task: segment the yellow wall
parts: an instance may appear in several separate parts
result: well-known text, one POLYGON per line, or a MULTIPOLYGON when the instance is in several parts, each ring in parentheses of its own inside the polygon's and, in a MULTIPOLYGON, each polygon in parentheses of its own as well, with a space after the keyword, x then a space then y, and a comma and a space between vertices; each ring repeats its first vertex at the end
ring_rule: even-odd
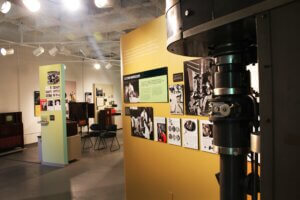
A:
MULTIPOLYGON (((125 161, 126 191, 127 200, 171 200, 173 195, 173 200, 214 200, 219 199, 219 187, 215 178, 215 174, 219 171, 219 159, 218 155, 202 152, 198 150, 192 150, 181 147, 151 141, 131 136, 130 121, 129 117, 123 116, 124 147, 125 161)), ((121 39, 122 51, 122 73, 125 75, 161 67, 168 66, 169 80, 169 85, 173 83, 172 75, 179 72, 183 72, 183 61, 194 59, 192 58, 177 56, 166 51, 166 33, 164 16, 155 20, 122 37, 121 39)), ((123 114, 125 106, 148 106, 153 107, 155 116, 191 118, 204 119, 200 117, 170 115, 169 103, 151 103, 127 104, 123 103, 123 114)))

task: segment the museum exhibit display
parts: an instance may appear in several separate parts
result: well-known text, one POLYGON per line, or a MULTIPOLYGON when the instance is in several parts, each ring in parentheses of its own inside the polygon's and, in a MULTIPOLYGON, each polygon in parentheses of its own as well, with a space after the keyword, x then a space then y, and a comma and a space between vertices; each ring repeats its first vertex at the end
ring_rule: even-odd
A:
POLYGON ((177 85, 173 85, 169 86, 169 94, 170 112, 171 114, 182 115, 184 114, 184 100, 183 85, 175 84, 177 85))
POLYGON ((168 102, 168 67, 159 68, 134 74, 127 75, 123 77, 123 81, 124 103, 131 103, 146 102, 150 103, 159 102, 168 102))
POLYGON ((151 140, 154 140, 154 132, 153 113, 153 108, 149 107, 132 107, 130 108, 131 124, 132 136, 143 138, 151 140))
POLYGON ((167 143, 167 131, 166 118, 164 117, 154 117, 154 140, 159 142, 166 143, 167 143))
POLYGON ((300 5, 299 1, 287 0, 249 0, 241 1, 235 0, 223 1, 193 0, 189 1, 167 0, 166 14, 167 26, 167 49, 172 53, 187 56, 200 57, 204 60, 212 60, 215 67, 213 74, 212 95, 208 100, 209 104, 208 113, 212 126, 214 149, 220 156, 220 173, 216 175, 220 188, 220 200, 245 200, 249 194, 256 200, 260 191, 262 200, 291 199, 298 199, 300 195, 298 187, 299 183, 298 167, 300 148, 299 142, 300 137, 296 120, 298 118, 300 97, 297 91, 299 69, 297 57, 299 53, 299 25, 300 5), (251 89, 250 73, 245 67, 258 62, 260 84, 259 105, 257 101, 258 94, 251 89), (251 152, 251 173, 247 174, 247 154, 251 152), (258 153, 261 153, 261 179, 258 175, 258 153))
POLYGON ((198 150, 199 148, 199 141, 198 124, 198 120, 196 119, 182 119, 182 146, 184 147, 198 150))
POLYGON ((177 118, 168 118, 167 121, 167 134, 168 138, 167 140, 168 144, 176 145, 177 146, 181 146, 182 142, 181 131, 181 119, 177 118))
POLYGON ((24 148, 23 128, 22 117, 22 113, 20 112, 16 112, 14 113, 0 113, 0 153, 2 153, 5 151, 13 150, 19 147, 20 148, 24 148))
POLYGON ((200 147, 201 151, 209 152, 211 153, 215 153, 213 147, 213 126, 212 122, 211 122, 207 120, 200 120, 199 125, 200 143, 200 147))

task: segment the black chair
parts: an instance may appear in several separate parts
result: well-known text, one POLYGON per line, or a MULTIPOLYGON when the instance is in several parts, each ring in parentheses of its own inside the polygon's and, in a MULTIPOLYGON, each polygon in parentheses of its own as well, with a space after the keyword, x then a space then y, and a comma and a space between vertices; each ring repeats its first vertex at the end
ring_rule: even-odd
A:
POLYGON ((91 133, 87 132, 87 133, 83 135, 82 133, 81 139, 83 142, 82 150, 84 151, 85 150, 89 149, 93 147, 93 143, 91 139, 91 133), (86 148, 86 143, 87 139, 90 145, 87 147, 86 148))
POLYGON ((99 150, 106 149, 107 147, 106 143, 104 139, 103 137, 102 139, 102 133, 103 135, 106 131, 106 130, 102 128, 99 124, 93 124, 90 126, 91 132, 90 130, 90 135, 91 137, 95 137, 96 138, 94 146, 94 150, 99 150), (103 146, 102 148, 101 146, 101 142, 103 146), (96 149, 96 147, 98 143, 98 147, 96 149))
POLYGON ((103 132, 100 137, 100 138, 104 139, 104 142, 107 147, 105 139, 108 138, 112 138, 111 147, 110 145, 110 150, 111 152, 116 151, 120 149, 120 145, 117 137, 117 125, 109 125, 106 130, 106 132, 103 132), (118 141, 117 142, 117 148, 115 149, 113 149, 114 140, 118 141))

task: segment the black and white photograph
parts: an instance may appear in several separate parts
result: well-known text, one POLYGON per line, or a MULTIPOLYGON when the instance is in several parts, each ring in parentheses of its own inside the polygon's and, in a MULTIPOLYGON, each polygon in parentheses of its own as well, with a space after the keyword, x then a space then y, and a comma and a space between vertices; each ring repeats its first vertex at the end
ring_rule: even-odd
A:
POLYGON ((154 140, 159 142, 166 143, 167 143, 167 133, 166 118, 162 117, 154 117, 154 140))
POLYGON ((198 120, 196 119, 182 119, 183 135, 182 133, 183 143, 183 147, 194 149, 199 149, 199 145, 198 130, 198 120))
POLYGON ((54 84, 58 84, 60 80, 60 72, 58 71, 49 71, 48 74, 47 78, 48 80, 48 84, 52 85, 54 84))
POLYGON ((168 137, 167 140, 168 144, 177 145, 177 146, 181 146, 181 140, 182 142, 181 135, 181 123, 180 125, 181 120, 178 118, 168 118, 167 129, 168 127, 167 133, 168 137))
POLYGON ((200 137, 201 151, 209 152, 211 153, 215 153, 213 149, 213 126, 212 122, 211 122, 207 120, 200 120, 200 137))
POLYGON ((175 85, 171 85, 169 88, 169 94, 170 112, 172 114, 183 115, 184 113, 184 101, 183 85, 177 84, 175 85))
POLYGON ((48 111, 53 111, 54 109, 54 104, 53 100, 49 100, 47 101, 48 111))
POLYGON ((124 81, 124 102, 127 103, 135 103, 139 102, 139 80, 137 79, 131 79, 133 80, 124 81))
POLYGON ((208 114, 209 110, 209 104, 208 99, 210 99, 212 95, 213 89, 213 79, 212 72, 211 61, 206 59, 199 59, 195 60, 189 61, 184 62, 184 69, 185 95, 186 115, 202 115, 204 116, 208 114))
POLYGON ((130 110, 131 120, 131 124, 132 136, 140 137, 143 138, 151 140, 154 140, 154 132, 153 113, 153 108, 151 107, 131 107, 130 110))
POLYGON ((56 111, 60 111, 61 109, 61 103, 60 99, 56 99, 55 101, 54 99, 54 104, 55 102, 54 106, 56 111))

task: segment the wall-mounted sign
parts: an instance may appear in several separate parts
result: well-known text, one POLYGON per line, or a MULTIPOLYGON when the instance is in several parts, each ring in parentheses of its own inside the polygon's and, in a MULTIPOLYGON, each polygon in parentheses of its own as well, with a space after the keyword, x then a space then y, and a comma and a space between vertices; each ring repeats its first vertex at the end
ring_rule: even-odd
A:
POLYGON ((124 84, 124 103, 151 102, 168 102, 168 67, 163 67, 165 68, 161 68, 143 72, 124 76, 123 78, 124 84))
POLYGON ((177 73, 173 74, 173 82, 182 82, 183 80, 183 73, 177 73))

